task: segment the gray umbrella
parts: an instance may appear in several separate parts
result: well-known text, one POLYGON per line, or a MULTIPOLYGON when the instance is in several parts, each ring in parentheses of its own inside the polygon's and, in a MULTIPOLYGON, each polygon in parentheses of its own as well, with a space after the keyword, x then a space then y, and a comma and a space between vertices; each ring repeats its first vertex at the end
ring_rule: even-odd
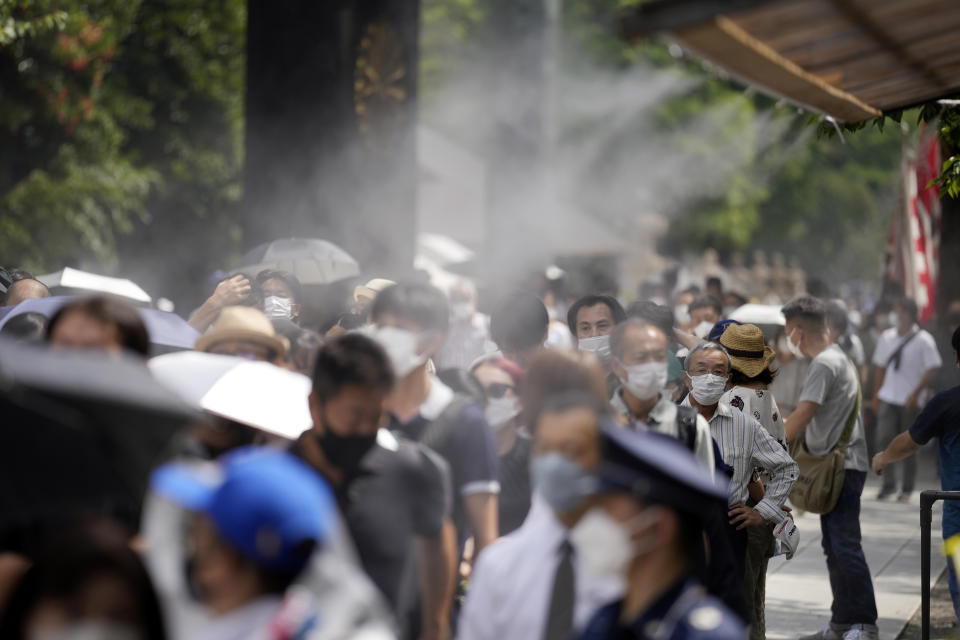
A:
POLYGON ((241 259, 233 272, 240 272, 253 276, 265 269, 278 269, 291 272, 305 285, 327 284, 359 275, 360 269, 356 260, 340 247, 326 240, 305 238, 286 238, 262 244, 247 252, 241 259))
POLYGON ((5 519, 13 514, 44 514, 73 505, 121 504, 135 510, 144 491, 148 474, 164 452, 174 433, 200 415, 154 380, 143 360, 131 357, 113 358, 81 352, 55 352, 35 347, 14 345, 0 339, 0 404, 4 416, 0 423, 0 486, 5 488, 0 504, 5 519))

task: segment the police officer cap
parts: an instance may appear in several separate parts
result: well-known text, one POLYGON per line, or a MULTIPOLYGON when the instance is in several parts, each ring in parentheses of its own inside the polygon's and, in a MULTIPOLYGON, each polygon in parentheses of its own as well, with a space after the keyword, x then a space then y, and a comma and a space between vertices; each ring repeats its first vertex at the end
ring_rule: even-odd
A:
POLYGON ((601 427, 603 450, 597 473, 603 490, 626 491, 646 500, 666 505, 688 514, 699 517, 707 513, 714 506, 727 503, 727 487, 725 482, 714 478, 678 440, 669 436, 653 432, 637 432, 608 422, 601 427))

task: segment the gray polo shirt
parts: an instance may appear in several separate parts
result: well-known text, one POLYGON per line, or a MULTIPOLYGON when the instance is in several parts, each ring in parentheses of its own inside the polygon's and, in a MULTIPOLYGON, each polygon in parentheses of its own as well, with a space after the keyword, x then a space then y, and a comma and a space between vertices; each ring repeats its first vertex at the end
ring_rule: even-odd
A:
MULTIPOLYGON (((839 346, 834 344, 824 350, 812 360, 798 402, 808 401, 820 405, 805 430, 805 442, 810 453, 817 456, 826 455, 837 443, 849 417, 854 410, 859 388, 857 373, 855 367, 839 346)), ((845 468, 860 471, 867 471, 869 464, 861 415, 858 411, 846 455, 845 468)))

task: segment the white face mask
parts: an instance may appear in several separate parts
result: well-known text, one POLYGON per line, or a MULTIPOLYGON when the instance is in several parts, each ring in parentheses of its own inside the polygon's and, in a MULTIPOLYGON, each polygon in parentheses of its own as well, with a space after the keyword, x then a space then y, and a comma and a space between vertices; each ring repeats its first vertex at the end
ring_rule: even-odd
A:
POLYGON ((603 361, 609 360, 610 356, 609 335, 578 339, 578 349, 581 351, 586 351, 594 353, 603 361))
POLYGON ((726 388, 727 378, 721 376, 710 374, 705 374, 697 376, 690 376, 692 387, 691 394, 700 406, 711 406, 718 403, 726 388))
POLYGON ((279 318, 292 319, 292 301, 287 298, 276 296, 269 296, 264 299, 264 312, 267 317, 272 318, 279 318))
POLYGON ((451 303, 450 308, 451 315, 455 320, 466 321, 473 317, 475 313, 475 306, 470 302, 461 302, 457 303, 451 303))
POLYGON ((570 540, 577 554, 581 556, 588 571, 599 576, 624 576, 634 558, 639 555, 650 551, 651 544, 632 539, 635 533, 648 525, 651 515, 648 507, 629 523, 622 523, 611 516, 602 507, 592 507, 570 531, 570 540))
POLYGON ((650 362, 631 366, 622 365, 627 373, 627 379, 620 379, 626 390, 637 399, 648 400, 656 396, 666 386, 668 371, 666 362, 650 362))
POLYGON ((695 336, 701 339, 706 339, 714 325, 707 321, 702 321, 692 330, 695 336))
POLYGON ((795 327, 791 332, 786 339, 786 347, 789 352, 796 358, 802 358, 804 357, 799 345, 799 341, 795 344, 792 339, 797 330, 795 327))
POLYGON ((498 430, 508 423, 518 412, 516 406, 516 398, 508 396, 498 398, 493 398, 488 400, 485 413, 488 423, 496 430, 498 430))
POLYGON ((674 309, 674 314, 677 325, 682 326, 687 325, 692 321, 688 311, 688 305, 677 305, 674 309))
POLYGON ((899 326, 899 318, 896 312, 891 311, 888 315, 888 326, 895 328, 899 326))
POLYGON ((385 326, 377 328, 373 334, 373 338, 383 347, 389 357, 394 369, 394 374, 401 379, 428 360, 426 355, 417 353, 420 345, 420 336, 410 331, 396 327, 385 326))

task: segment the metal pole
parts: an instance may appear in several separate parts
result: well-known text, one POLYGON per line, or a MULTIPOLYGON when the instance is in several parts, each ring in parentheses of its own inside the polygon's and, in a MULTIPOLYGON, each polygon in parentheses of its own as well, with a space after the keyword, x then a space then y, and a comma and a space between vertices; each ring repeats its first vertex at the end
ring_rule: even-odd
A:
POLYGON ((923 491, 920 496, 921 552, 921 640, 929 640, 930 626, 930 575, 931 569, 930 564, 932 513, 932 506, 938 492, 930 491, 923 491))

